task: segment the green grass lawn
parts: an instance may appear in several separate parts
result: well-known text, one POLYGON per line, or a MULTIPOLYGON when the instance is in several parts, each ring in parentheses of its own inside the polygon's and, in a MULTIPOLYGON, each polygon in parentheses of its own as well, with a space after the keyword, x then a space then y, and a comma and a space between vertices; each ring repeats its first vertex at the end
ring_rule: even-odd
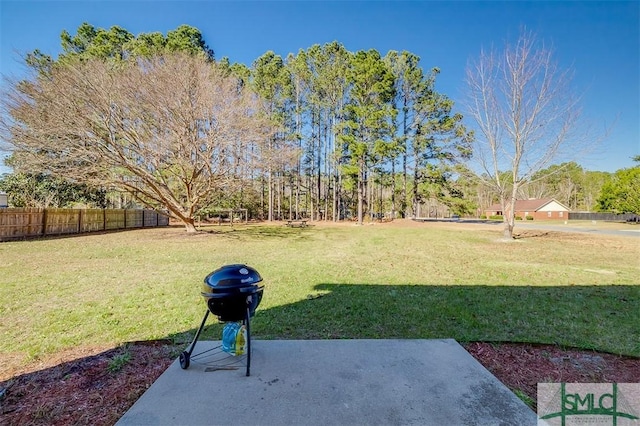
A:
MULTIPOLYGON (((0 364, 25 364, 72 347, 115 345, 123 342, 167 338, 184 343, 189 342, 207 309, 199 291, 205 275, 226 263, 245 263, 257 269, 264 278, 265 296, 252 323, 252 338, 275 339, 381 338, 453 338, 459 341, 507 341, 549 343, 640 356, 638 309, 640 302, 639 238, 613 237, 582 234, 534 234, 511 243, 500 242, 501 229, 486 226, 425 224, 416 227, 392 224, 371 226, 316 226, 290 229, 282 225, 214 226, 195 236, 187 236, 182 228, 150 229, 52 239, 0 243, 0 364)), ((221 327, 212 320, 203 338, 219 339, 221 327)))

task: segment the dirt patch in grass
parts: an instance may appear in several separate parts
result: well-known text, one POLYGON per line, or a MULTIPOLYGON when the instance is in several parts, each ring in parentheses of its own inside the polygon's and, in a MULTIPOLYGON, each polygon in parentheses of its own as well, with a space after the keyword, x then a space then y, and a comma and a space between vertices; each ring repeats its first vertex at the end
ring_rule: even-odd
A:
MULTIPOLYGON (((112 425, 124 414, 175 359, 181 348, 162 342, 146 342, 127 345, 75 360, 71 351, 66 354, 69 359, 51 367, 19 375, 0 383, 0 425, 112 425)), ((540 382, 602 382, 633 383, 640 382, 640 359, 582 350, 560 348, 556 346, 506 343, 498 344, 474 342, 464 347, 482 364, 507 386, 514 391, 525 395, 535 411, 536 385, 540 382)))

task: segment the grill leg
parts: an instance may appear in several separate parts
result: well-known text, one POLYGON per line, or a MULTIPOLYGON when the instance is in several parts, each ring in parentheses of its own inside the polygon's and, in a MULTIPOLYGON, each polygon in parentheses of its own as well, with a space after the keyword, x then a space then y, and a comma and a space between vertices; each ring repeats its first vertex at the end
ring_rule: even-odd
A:
POLYGON ((247 347, 247 357, 246 376, 250 376, 251 349, 251 341, 250 318, 250 303, 247 305, 245 321, 246 325, 247 343, 246 341, 247 347))
POLYGON ((180 358, 180 364, 182 369, 187 369, 190 364, 190 358, 194 350, 197 341, 201 333, 204 328, 209 314, 208 308, 201 323, 199 329, 198 329, 194 338, 188 349, 181 353, 180 358))
POLYGON ((189 355, 191 355, 195 347, 196 343, 199 338, 200 335, 204 328, 209 314, 209 310, 207 308, 207 310, 202 321, 200 326, 195 336, 193 341, 190 346, 190 348, 188 351, 189 355))

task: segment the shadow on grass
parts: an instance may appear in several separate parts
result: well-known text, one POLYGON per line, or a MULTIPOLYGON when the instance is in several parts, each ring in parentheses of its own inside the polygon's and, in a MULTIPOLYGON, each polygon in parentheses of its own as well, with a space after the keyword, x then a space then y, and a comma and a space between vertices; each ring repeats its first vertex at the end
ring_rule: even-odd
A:
MULTIPOLYGON (((639 357, 640 326, 635 315, 640 301, 640 286, 573 286, 567 287, 445 286, 325 283, 316 285, 307 298, 294 303, 258 310, 252 321, 252 339, 334 339, 395 338, 410 339, 453 338, 462 343, 476 341, 547 343, 639 357)), ((127 356, 127 345, 95 355, 62 363, 50 368, 21 375, 0 384, 0 423, 15 424, 114 424, 191 341, 200 322, 198 317, 193 328, 154 342, 136 342, 132 346, 139 350, 139 345, 156 345, 151 352, 139 351, 127 356), (83 394, 82 407, 72 402, 68 395, 83 394), (86 406, 84 400, 100 402, 86 406)), ((222 325, 211 319, 200 340, 220 340, 222 325)), ((266 283, 265 302, 269 296, 268 282, 266 283)), ((202 315, 207 307, 202 300, 202 315)))
POLYGON ((284 225, 273 225, 271 226, 250 226, 218 228, 216 227, 210 227, 202 228, 198 233, 206 233, 233 239, 261 239, 278 238, 290 240, 292 238, 306 238, 310 235, 306 232, 313 228, 311 225, 304 227, 288 227, 284 225))
MULTIPOLYGON (((325 283, 316 285, 306 299, 293 303, 265 309, 259 307, 251 323, 251 334, 254 339, 430 339, 452 338, 462 343, 478 341, 553 344, 563 347, 598 351, 640 358, 640 324, 637 320, 637 308, 640 304, 640 286, 565 286, 561 287, 501 286, 445 286, 325 283)), ((193 328, 169 335, 154 343, 173 346, 176 355, 191 342, 202 317, 194 319, 193 328)), ((199 340, 221 340, 222 325, 211 316, 199 340)), ((99 356, 111 358, 116 352, 110 351, 99 356)), ((268 281, 265 288, 265 301, 269 298, 268 281)), ((202 300, 202 314, 206 313, 206 305, 202 300)), ((74 360, 74 365, 82 364, 84 359, 74 360)), ((26 376, 36 376, 40 371, 26 376)))
MULTIPOLYGON (((638 357, 640 353, 640 324, 637 320, 637 307, 640 303, 640 286, 565 286, 561 287, 501 286, 459 286, 318 284, 305 300, 258 311, 252 321, 252 337, 260 339, 329 339, 398 338, 409 339, 452 338, 462 342, 482 341, 550 344, 638 357)), ((209 319, 209 324, 200 339, 219 340, 222 326, 209 319)), ((195 328, 169 337, 172 341, 188 343, 195 333, 195 328)), ((265 301, 269 296, 268 282, 265 288, 265 301)), ((203 316, 206 308, 203 300, 203 316)))

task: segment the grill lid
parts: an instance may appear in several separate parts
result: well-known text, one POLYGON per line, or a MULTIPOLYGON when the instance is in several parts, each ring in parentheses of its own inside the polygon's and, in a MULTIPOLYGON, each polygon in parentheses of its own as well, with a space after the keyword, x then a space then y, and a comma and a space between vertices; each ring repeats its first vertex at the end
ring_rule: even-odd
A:
POLYGON ((204 280, 205 287, 210 287, 212 291, 217 288, 222 291, 221 287, 227 288, 236 287, 246 287, 251 286, 263 280, 262 278, 256 270, 244 264, 233 264, 223 266, 210 273, 204 280))

